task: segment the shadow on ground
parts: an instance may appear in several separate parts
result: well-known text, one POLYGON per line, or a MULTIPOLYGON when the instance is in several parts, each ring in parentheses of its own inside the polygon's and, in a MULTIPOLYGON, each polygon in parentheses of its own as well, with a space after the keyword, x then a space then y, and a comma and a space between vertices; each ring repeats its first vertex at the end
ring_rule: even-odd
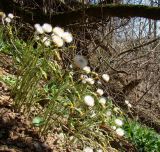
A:
POLYGON ((4 105, 0 105, 0 151, 17 152, 50 152, 52 151, 48 146, 44 144, 35 129, 34 131, 33 129, 29 123, 25 118, 25 117, 17 113, 14 113, 12 108, 10 106, 4 105))

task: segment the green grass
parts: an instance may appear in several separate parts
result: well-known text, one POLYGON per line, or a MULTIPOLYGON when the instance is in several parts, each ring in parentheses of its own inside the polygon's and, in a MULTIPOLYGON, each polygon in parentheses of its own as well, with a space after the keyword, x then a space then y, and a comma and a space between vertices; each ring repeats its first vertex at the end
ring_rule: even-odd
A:
POLYGON ((125 123, 124 128, 126 132, 126 136, 136 145, 139 152, 159 152, 160 150, 160 135, 154 131, 154 130, 147 127, 139 124, 138 122, 132 121, 127 121, 129 122, 125 123))

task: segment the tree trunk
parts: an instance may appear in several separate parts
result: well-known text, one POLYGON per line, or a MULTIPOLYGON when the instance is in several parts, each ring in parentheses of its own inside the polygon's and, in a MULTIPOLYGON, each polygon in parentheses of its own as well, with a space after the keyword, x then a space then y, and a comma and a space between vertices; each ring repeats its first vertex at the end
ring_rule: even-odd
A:
POLYGON ((15 12, 16 15, 21 17, 27 22, 32 24, 39 23, 49 22, 53 25, 57 25, 64 26, 71 24, 77 23, 81 23, 82 17, 85 11, 86 18, 87 20, 87 17, 89 22, 102 17, 103 15, 103 19, 107 18, 108 16, 113 17, 127 18, 134 17, 142 17, 151 19, 160 20, 160 12, 160 8, 158 7, 154 7, 139 5, 120 5, 122 4, 117 5, 113 4, 101 5, 91 5, 87 8, 78 10, 65 13, 60 13, 55 15, 49 16, 48 14, 44 14, 43 11, 35 9, 25 9, 19 6, 11 0, 1 0, 1 4, 2 10, 4 10, 6 13, 15 12))

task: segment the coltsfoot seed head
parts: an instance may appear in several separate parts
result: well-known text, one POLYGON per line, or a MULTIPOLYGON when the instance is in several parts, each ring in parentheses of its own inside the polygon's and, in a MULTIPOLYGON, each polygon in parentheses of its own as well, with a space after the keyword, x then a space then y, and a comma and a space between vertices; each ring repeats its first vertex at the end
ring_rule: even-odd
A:
POLYGON ((115 124, 119 126, 122 126, 123 125, 123 121, 119 119, 115 119, 115 124))
POLYGON ((96 93, 100 96, 102 96, 104 93, 105 92, 101 89, 97 89, 96 93))
POLYGON ((11 20, 12 19, 14 18, 14 15, 11 13, 9 13, 8 16, 11 20))
POLYGON ((85 66, 84 68, 83 66, 83 69, 87 74, 91 72, 91 68, 89 66, 85 66))
POLYGON ((95 102, 93 97, 89 95, 87 95, 84 97, 84 101, 87 106, 92 107, 95 105, 95 102))
POLYGON ((72 34, 68 32, 64 32, 62 35, 62 39, 67 43, 71 43, 73 40, 72 34))
POLYGON ((99 103, 104 106, 106 103, 106 98, 105 97, 101 97, 99 100, 99 103))
POLYGON ((11 19, 8 17, 6 17, 5 20, 8 24, 9 23, 11 22, 11 19))
POLYGON ((35 24, 34 26, 37 33, 38 34, 43 34, 44 32, 40 24, 35 24))
POLYGON ((83 150, 83 152, 93 152, 93 149, 90 147, 85 147, 83 150))
POLYGON ((117 128, 116 131, 117 135, 122 136, 124 135, 124 130, 121 128, 117 128))
POLYGON ((53 33, 58 36, 61 37, 63 36, 64 32, 64 30, 62 28, 58 27, 54 27, 53 29, 53 33))
POLYGON ((104 81, 108 82, 110 79, 109 75, 107 74, 103 74, 102 77, 104 81))
POLYGON ((47 23, 44 23, 42 26, 42 28, 45 33, 51 33, 52 31, 52 25, 47 23))
POLYGON ((64 42, 59 36, 55 35, 52 34, 52 40, 56 45, 58 47, 62 47, 64 44, 64 42))

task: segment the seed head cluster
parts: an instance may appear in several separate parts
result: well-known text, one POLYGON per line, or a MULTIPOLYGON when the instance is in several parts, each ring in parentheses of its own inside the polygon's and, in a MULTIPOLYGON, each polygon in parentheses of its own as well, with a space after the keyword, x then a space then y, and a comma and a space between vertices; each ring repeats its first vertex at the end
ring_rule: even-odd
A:
POLYGON ((10 12, 7 16, 4 12, 0 12, 0 19, 1 19, 3 24, 8 23, 8 24, 11 23, 12 19, 13 21, 14 15, 11 13, 10 12))
POLYGON ((73 40, 72 34, 68 32, 65 32, 64 29, 63 29, 59 27, 55 27, 53 28, 51 24, 45 23, 41 26, 40 24, 35 24, 34 27, 36 31, 35 34, 36 32, 36 40, 42 39, 41 42, 47 47, 51 46, 52 42, 56 47, 63 47, 65 43, 71 43, 73 40))

